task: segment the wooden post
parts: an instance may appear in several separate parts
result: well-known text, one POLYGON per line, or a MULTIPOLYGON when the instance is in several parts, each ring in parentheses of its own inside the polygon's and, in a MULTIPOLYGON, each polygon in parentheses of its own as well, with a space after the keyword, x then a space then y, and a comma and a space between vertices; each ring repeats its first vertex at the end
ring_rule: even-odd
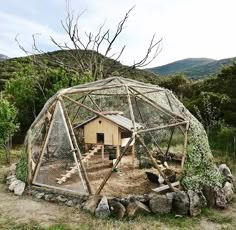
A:
POLYGON ((171 143, 172 139, 175 129, 175 127, 171 130, 171 134, 168 144, 167 149, 165 153, 165 156, 169 155, 168 154, 171 143))
MULTIPOLYGON (((133 106, 132 106, 130 94, 129 89, 127 85, 125 85, 127 92, 128 105, 129 105, 130 114, 133 125, 134 132, 138 131, 137 130, 135 121, 135 117, 133 111, 133 106)), ((133 142, 132 149, 132 166, 134 169, 134 161, 135 155, 134 148, 134 144, 133 142)), ((134 141, 135 143, 135 138, 134 141)))
POLYGON ((46 150, 50 135, 51 135, 52 128, 55 120, 55 116, 58 109, 58 105, 56 102, 56 105, 54 109, 53 116, 50 122, 48 132, 46 134, 45 142, 44 142, 40 157, 39 156, 39 161, 38 159, 37 163, 33 177, 32 183, 34 184, 36 182, 36 178, 38 174, 40 166, 41 166, 41 164, 45 150, 46 150))
POLYGON ((132 87, 128 87, 131 89, 135 92, 140 94, 143 97, 141 97, 137 95, 136 97, 139 98, 147 103, 151 105, 155 108, 156 108, 160 111, 169 116, 172 117, 181 118, 179 119, 184 120, 184 118, 183 117, 160 105, 142 93, 132 87))
POLYGON ((127 85, 125 85, 127 92, 128 105, 129 105, 130 114, 133 125, 133 129, 136 133, 136 126, 135 119, 133 111, 133 109, 130 96, 129 90, 127 85))
POLYGON ((120 145, 116 146, 116 158, 117 160, 120 155, 120 146, 118 146, 120 145))
POLYGON ((131 152, 132 150, 132 166, 134 169, 135 164, 134 166, 135 156, 135 145, 133 142, 132 148, 131 152))
MULTIPOLYGON (((79 106, 74 116, 75 117, 73 117, 71 122, 73 123, 79 113, 80 109, 80 106, 79 106)), ((81 103, 83 104, 87 96, 86 94, 85 96, 82 96, 84 97, 81 103)), ((83 97, 81 97, 81 98, 82 98, 83 97)), ((72 103, 73 103, 73 102, 72 101, 72 103)))
MULTIPOLYGON (((155 138, 152 134, 153 133, 149 132, 148 133, 152 139, 154 143, 160 152, 164 155, 164 153, 161 148, 158 144, 155 138)), ((147 128, 146 124, 145 123, 144 119, 142 115, 137 102, 137 98, 135 97, 136 106, 138 110, 138 112, 142 122, 143 123, 145 128, 147 128)))
POLYGON ((102 110, 93 99, 89 94, 88 96, 91 101, 100 112, 102 111, 102 110))
MULTIPOLYGON (((165 94, 168 101, 170 107, 173 112, 174 112, 172 103, 171 103, 168 93, 170 92, 165 91, 165 94)), ((183 134, 184 134, 184 131, 182 127, 181 126, 177 127, 180 129, 183 134)), ((181 112, 181 114, 182 114, 182 113, 181 112)))
POLYGON ((84 176, 84 177, 87 187, 89 194, 92 194, 92 192, 89 180, 86 172, 85 167, 82 160, 82 156, 76 140, 76 139, 71 122, 68 115, 65 107, 62 98, 60 98, 61 103, 64 113, 68 126, 71 136, 73 142, 76 150, 77 150, 79 162, 81 167, 82 172, 84 176))
POLYGON ((183 152, 183 156, 181 162, 181 169, 183 169, 186 156, 187 150, 188 135, 189 121, 186 125, 186 128, 184 132, 184 143, 183 152))
MULTIPOLYGON (((72 151, 74 148, 70 134, 67 124, 65 117, 65 113, 64 112, 60 101, 58 101, 59 108, 61 112, 63 121, 64 123, 67 135, 68 136, 71 149, 72 151)), ((84 189, 86 190, 86 187, 81 173, 79 164, 76 156, 75 151, 73 151, 73 156, 75 163, 76 164, 80 179, 84 189)))
POLYGON ((101 147, 102 161, 104 165, 104 158, 105 160, 104 155, 104 145, 102 145, 101 147))
POLYGON ((99 195, 106 183, 110 177, 114 169, 116 168, 123 156, 127 151, 130 145, 134 139, 134 137, 132 137, 128 142, 120 155, 117 159, 115 163, 108 173, 105 177, 101 184, 96 192, 96 195, 99 195))
POLYGON ((137 131, 138 135, 140 133, 143 133, 151 131, 160 130, 162 129, 174 127, 186 124, 189 122, 187 121, 184 121, 180 122, 167 125, 157 127, 141 130, 137 131))
POLYGON ((166 182, 169 187, 172 191, 175 191, 174 187, 171 184, 168 180, 164 173, 161 170, 158 165, 156 161, 153 157, 151 153, 145 144, 139 136, 138 134, 137 137, 139 140, 141 144, 142 144, 150 158, 154 165, 154 166, 158 171, 163 178, 166 182))
POLYGON ((88 144, 86 142, 84 148, 85 148, 85 152, 89 151, 88 150, 88 144))
POLYGON ((31 162, 32 158, 31 141, 31 129, 29 129, 28 134, 27 145, 28 161, 28 184, 30 185, 32 181, 32 166, 31 162))
POLYGON ((111 89, 121 87, 121 84, 117 84, 108 86, 103 86, 87 87, 75 89, 70 89, 69 91, 63 92, 63 96, 65 95, 79 93, 91 91, 103 90, 107 89, 111 89))
MULTIPOLYGON (((111 121, 109 118, 102 113, 95 110, 91 108, 90 108, 87 106, 78 102, 73 99, 67 96, 63 95, 62 96, 62 97, 68 100, 73 102, 77 105, 82 107, 88 110, 89 111, 90 111, 99 116, 102 117, 107 120, 111 121)), ((132 132, 134 130, 128 129, 126 129, 132 132)))

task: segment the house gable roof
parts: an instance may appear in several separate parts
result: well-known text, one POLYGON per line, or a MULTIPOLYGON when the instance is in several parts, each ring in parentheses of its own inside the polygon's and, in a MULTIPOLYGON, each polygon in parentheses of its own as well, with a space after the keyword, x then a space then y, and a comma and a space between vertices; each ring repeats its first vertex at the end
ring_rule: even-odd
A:
MULTIPOLYGON (((134 129, 132 120, 129 119, 123 116, 118 113, 104 113, 102 114, 106 116, 103 118, 105 118, 110 121, 114 123, 122 128, 126 129, 130 131, 132 131, 134 129)), ((99 115, 97 115, 93 117, 82 123, 77 125, 75 128, 81 127, 98 118, 99 118, 99 115)), ((140 129, 144 127, 138 123, 135 122, 136 128, 136 129, 140 129)))

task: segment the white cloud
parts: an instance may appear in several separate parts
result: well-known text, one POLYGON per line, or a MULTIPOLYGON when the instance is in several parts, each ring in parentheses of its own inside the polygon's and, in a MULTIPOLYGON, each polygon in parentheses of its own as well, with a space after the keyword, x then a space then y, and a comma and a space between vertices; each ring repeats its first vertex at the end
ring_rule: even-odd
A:
POLYGON ((60 41, 66 41, 67 37, 63 33, 59 33, 53 30, 47 26, 45 26, 33 21, 26 20, 20 17, 2 12, 0 12, 0 22, 1 20, 0 29, 0 34, 1 38, 0 47, 1 52, 11 57, 25 55, 23 51, 20 49, 15 41, 15 38, 18 34, 18 39, 22 46, 27 50, 31 50, 33 43, 32 35, 37 33, 37 43, 41 48, 52 49, 53 47, 52 43, 50 40, 50 36, 54 37, 60 41))
MULTIPOLYGON (((219 59, 234 56, 236 56, 236 45, 235 47, 236 34, 234 27, 236 16, 234 12, 236 5, 235 0, 229 0, 225 1, 221 0, 171 0, 167 1, 163 0, 121 0, 117 1, 105 0, 71 0, 71 7, 76 12, 82 12, 85 8, 87 10, 79 21, 81 32, 96 32, 101 24, 106 20, 106 24, 105 28, 115 28, 126 12, 134 5, 137 5, 131 13, 126 26, 117 44, 115 51, 125 45, 127 46, 121 60, 125 64, 132 64, 134 60, 140 59, 145 52, 153 33, 156 33, 158 39, 163 37, 163 50, 152 66, 159 65, 183 58, 192 57, 206 57, 219 59)), ((49 26, 37 19, 27 20, 23 17, 18 16, 17 12, 11 14, 4 12, 0 12, 0 52, 10 56, 23 55, 14 42, 14 38, 17 33, 21 34, 20 39, 24 45, 30 48, 32 42, 31 35, 35 33, 40 33, 39 40, 40 46, 45 49, 52 49, 51 43, 49 37, 51 35, 61 41, 68 39, 61 29, 59 20, 58 23, 58 28, 54 27, 53 29, 49 26)), ((63 0, 53 0, 50 4, 57 4, 57 8, 63 13, 65 4, 63 0)), ((50 18, 51 11, 47 11, 45 5, 45 12, 41 13, 43 18, 50 18)), ((22 1, 22 7, 27 7, 22 1)), ((42 5, 46 2, 42 0, 42 5)), ((65 17, 62 14, 60 18, 65 17)))

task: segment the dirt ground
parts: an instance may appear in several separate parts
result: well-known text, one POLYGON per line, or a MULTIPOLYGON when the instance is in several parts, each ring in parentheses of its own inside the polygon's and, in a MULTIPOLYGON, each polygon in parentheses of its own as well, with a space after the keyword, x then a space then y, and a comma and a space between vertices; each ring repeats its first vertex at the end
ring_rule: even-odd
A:
MULTIPOLYGON (((52 230, 73 229, 202 229, 200 230, 207 229, 236 229, 236 202, 232 203, 227 210, 209 210, 207 211, 199 217, 193 218, 188 217, 176 218, 172 215, 162 216, 157 216, 155 215, 138 217, 131 220, 126 219, 122 221, 115 221, 111 219, 105 220, 101 220, 94 217, 89 214, 75 208, 61 206, 43 201, 37 201, 25 196, 21 197, 15 196, 7 190, 7 185, 0 183, 0 229, 48 229, 52 230)), ((3 181, 3 176, 7 169, 5 166, 0 169, 0 180, 3 181)))
MULTIPOLYGON (((157 170, 153 168, 149 169, 140 169, 139 164, 137 158, 135 161, 134 168, 132 165, 132 157, 129 155, 123 157, 121 163, 117 168, 117 172, 113 173, 107 182, 102 191, 102 195, 121 197, 125 197, 130 194, 140 195, 152 192, 152 189, 157 188, 158 185, 149 181, 146 176, 145 172, 151 172, 155 174, 158 174, 157 170)), ((55 187, 69 189, 81 193, 85 192, 82 185, 79 175, 76 173, 74 174, 65 182, 60 185, 57 183, 56 178, 60 178, 62 174, 66 174, 66 170, 70 170, 68 169, 75 164, 68 164, 66 169, 64 161, 63 160, 59 160, 46 164, 42 166, 37 177, 36 182, 43 184, 55 186, 55 187)), ((112 161, 108 160, 108 156, 105 156, 105 160, 103 162, 100 155, 95 155, 90 161, 88 165, 85 165, 88 176, 91 186, 93 192, 95 193, 99 187, 105 177, 110 170, 112 166, 112 161)), ((178 177, 178 171, 180 171, 180 164, 170 163, 169 166, 176 171, 178 177)))

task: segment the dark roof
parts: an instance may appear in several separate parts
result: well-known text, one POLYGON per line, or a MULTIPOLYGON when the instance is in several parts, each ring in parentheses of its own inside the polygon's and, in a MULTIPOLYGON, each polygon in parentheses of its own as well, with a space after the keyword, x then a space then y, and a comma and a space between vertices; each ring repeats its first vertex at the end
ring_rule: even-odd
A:
MULTIPOLYGON (((134 129, 132 120, 129 119, 121 115, 116 113, 117 114, 112 114, 106 113, 108 114, 104 114, 105 118, 110 121, 116 124, 122 128, 132 131, 134 129)), ((85 125, 95 119, 99 117, 99 115, 97 115, 82 123, 77 125, 75 128, 77 128, 85 125)), ((135 123, 136 127, 136 129, 140 129, 144 127, 138 123, 135 123)))

